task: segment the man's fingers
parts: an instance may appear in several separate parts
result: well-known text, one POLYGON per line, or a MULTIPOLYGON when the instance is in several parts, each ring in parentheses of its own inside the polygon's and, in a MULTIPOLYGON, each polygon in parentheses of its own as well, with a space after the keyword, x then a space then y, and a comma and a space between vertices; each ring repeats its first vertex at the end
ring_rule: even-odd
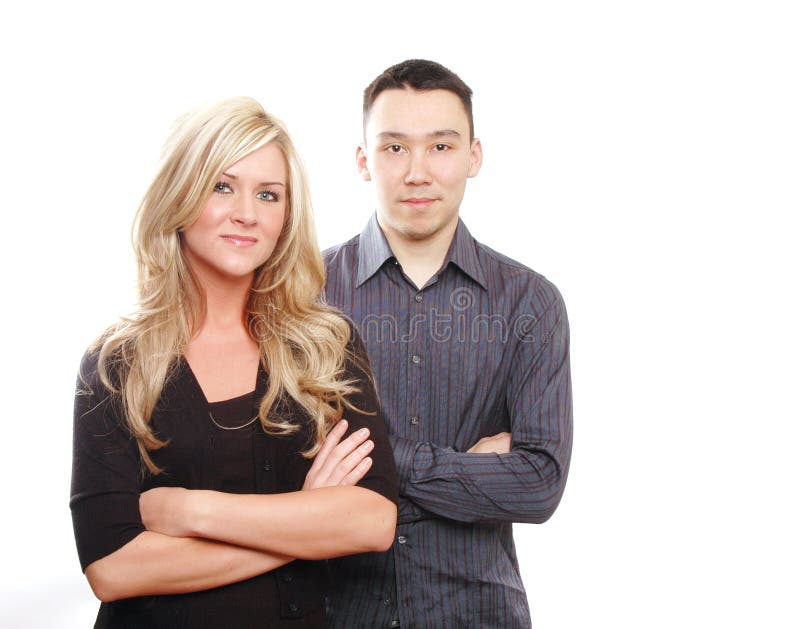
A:
POLYGON ((467 452, 472 453, 495 453, 500 454, 509 453, 511 448, 511 434, 508 432, 502 432, 491 436, 483 437, 470 448, 467 452))

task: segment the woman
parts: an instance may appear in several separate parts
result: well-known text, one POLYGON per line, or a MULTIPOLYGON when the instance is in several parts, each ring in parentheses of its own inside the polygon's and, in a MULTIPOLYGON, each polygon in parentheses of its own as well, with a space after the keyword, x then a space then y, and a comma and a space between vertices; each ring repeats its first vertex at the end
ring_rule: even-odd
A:
POLYGON ((76 396, 71 510, 81 565, 101 605, 95 627, 324 627, 325 565, 315 560, 359 552, 385 550, 391 544, 396 518, 397 478, 362 344, 342 317, 319 301, 325 273, 316 244, 304 171, 285 129, 253 100, 239 97, 192 113, 179 121, 166 145, 163 162, 137 213, 134 241, 138 263, 140 310, 107 331, 83 357, 76 396))

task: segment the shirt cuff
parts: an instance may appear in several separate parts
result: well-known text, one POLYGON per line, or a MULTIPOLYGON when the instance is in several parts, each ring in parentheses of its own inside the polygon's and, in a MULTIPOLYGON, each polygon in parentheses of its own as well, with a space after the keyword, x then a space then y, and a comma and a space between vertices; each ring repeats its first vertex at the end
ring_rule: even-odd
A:
POLYGON ((390 434, 389 439, 394 453, 398 475, 399 489, 401 494, 405 493, 413 474, 413 464, 416 451, 421 444, 416 441, 390 434))

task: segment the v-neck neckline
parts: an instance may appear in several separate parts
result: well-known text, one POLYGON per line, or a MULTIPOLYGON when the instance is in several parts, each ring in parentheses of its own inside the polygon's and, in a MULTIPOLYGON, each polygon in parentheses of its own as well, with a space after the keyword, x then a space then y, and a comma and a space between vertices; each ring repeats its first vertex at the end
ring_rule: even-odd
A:
POLYGON ((248 391, 227 399, 210 402, 207 397, 198 379, 185 355, 181 354, 179 360, 181 369, 187 377, 199 401, 207 408, 212 404, 227 401, 248 395, 253 395, 254 400, 253 407, 257 408, 264 391, 266 390, 266 375, 260 361, 257 369, 254 387, 248 391))

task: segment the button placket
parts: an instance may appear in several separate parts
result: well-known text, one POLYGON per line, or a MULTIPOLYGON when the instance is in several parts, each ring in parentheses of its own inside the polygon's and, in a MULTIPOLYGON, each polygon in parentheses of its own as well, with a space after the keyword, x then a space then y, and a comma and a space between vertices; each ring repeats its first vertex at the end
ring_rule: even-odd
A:
POLYGON ((414 292, 409 291, 407 305, 409 316, 407 324, 408 354, 408 381, 406 412, 406 428, 411 431, 407 435, 412 438, 418 438, 419 412, 419 397, 423 379, 425 364, 425 345, 429 332, 428 328, 429 322, 426 317, 424 291, 418 290, 414 292))

